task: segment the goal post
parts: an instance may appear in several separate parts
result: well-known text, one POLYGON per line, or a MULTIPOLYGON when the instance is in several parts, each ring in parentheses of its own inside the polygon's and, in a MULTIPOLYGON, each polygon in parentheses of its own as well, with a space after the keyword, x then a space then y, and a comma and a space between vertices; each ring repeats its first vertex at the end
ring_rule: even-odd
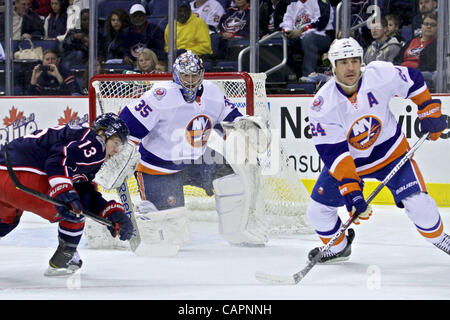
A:
MULTIPOLYGON (((280 134, 276 125, 272 120, 265 88, 266 75, 262 73, 228 72, 213 72, 204 74, 204 79, 212 81, 217 84, 227 98, 234 103, 242 114, 257 115, 267 121, 272 132, 272 145, 265 154, 258 156, 258 162, 262 169, 261 181, 259 185, 260 200, 257 207, 258 217, 268 228, 272 234, 301 233, 312 230, 306 220, 306 208, 309 201, 309 195, 298 174, 289 164, 286 154, 280 140, 280 134), (277 161, 273 161, 275 154, 277 161), (276 164, 276 170, 272 169, 276 164)), ((91 79, 89 89, 89 115, 90 123, 101 113, 109 112, 120 113, 123 107, 140 96, 161 81, 172 81, 172 74, 166 73, 164 74, 102 74, 96 75, 91 79)), ((215 210, 214 196, 208 197, 203 189, 192 186, 184 186, 186 208, 197 211, 208 210, 215 210)), ((127 181, 133 200, 140 201, 136 182, 133 176, 127 181)), ((106 197, 114 197, 115 193, 102 190, 106 197)), ((212 134, 208 146, 214 145, 214 138, 219 136, 212 134)))

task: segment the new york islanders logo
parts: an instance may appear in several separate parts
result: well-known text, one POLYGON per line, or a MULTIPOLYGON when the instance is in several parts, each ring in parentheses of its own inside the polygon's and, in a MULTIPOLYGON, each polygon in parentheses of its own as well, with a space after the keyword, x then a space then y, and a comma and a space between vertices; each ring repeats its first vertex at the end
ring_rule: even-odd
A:
POLYGON ((356 149, 361 150, 365 150, 371 147, 375 142, 381 133, 382 125, 380 120, 373 116, 369 115, 361 118, 355 121, 352 125, 347 137, 348 142, 356 149))
POLYGON ((199 115, 192 119, 186 128, 185 136, 187 141, 192 147, 197 148, 201 148, 205 146, 209 138, 211 132, 212 126, 212 122, 207 116, 203 115, 199 115))

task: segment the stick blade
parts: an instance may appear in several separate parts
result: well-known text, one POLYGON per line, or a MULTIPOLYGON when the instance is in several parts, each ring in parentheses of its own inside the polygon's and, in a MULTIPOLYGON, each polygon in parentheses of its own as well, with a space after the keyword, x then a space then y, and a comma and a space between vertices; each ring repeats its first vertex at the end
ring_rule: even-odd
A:
POLYGON ((296 279, 293 275, 289 276, 283 276, 271 274, 263 272, 256 272, 255 274, 255 278, 259 281, 266 284, 275 285, 294 285, 298 283, 296 279))

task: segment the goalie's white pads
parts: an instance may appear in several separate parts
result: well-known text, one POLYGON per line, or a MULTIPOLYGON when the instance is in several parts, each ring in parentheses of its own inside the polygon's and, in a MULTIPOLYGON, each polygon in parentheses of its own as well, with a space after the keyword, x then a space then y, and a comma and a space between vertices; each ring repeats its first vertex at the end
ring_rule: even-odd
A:
POLYGON ((255 219, 252 196, 246 191, 245 184, 240 176, 236 174, 233 174, 216 179, 212 182, 215 190, 216 208, 219 220, 219 231, 224 238, 232 245, 250 246, 263 246, 267 243, 268 238, 264 229, 260 227, 255 219))
POLYGON ((134 172, 140 160, 140 154, 137 148, 137 146, 130 142, 123 145, 121 150, 105 162, 95 177, 94 182, 100 185, 107 190, 120 187, 123 182, 134 174, 134 172))
POLYGON ((245 115, 241 117, 237 117, 233 122, 221 122, 222 128, 236 130, 243 132, 245 136, 249 138, 249 146, 253 148, 259 153, 265 152, 269 148, 271 141, 272 136, 269 128, 266 120, 265 122, 262 117, 258 116, 253 116, 245 115))
POLYGON ((187 215, 187 210, 183 207, 176 208, 158 211, 154 211, 153 208, 156 209, 152 203, 148 201, 142 201, 138 207, 139 212, 135 213, 136 222, 141 235, 141 240, 146 244, 176 245, 181 246, 187 245, 191 240, 191 232, 187 215), (143 211, 149 209, 149 211, 143 211))

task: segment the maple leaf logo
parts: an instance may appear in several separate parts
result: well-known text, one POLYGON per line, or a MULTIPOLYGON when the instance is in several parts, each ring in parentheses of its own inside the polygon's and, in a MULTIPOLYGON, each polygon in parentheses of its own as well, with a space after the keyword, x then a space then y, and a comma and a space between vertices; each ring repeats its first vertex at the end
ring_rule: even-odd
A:
POLYGON ((17 112, 18 110, 13 106, 9 111, 9 117, 5 117, 3 120, 4 125, 7 126, 14 124, 17 120, 22 120, 24 116, 23 113, 24 112, 17 112))
POLYGON ((70 123, 70 122, 78 119, 78 113, 76 112, 72 113, 72 109, 68 107, 64 110, 64 117, 60 117, 58 120, 58 124, 60 125, 64 125, 70 123))

